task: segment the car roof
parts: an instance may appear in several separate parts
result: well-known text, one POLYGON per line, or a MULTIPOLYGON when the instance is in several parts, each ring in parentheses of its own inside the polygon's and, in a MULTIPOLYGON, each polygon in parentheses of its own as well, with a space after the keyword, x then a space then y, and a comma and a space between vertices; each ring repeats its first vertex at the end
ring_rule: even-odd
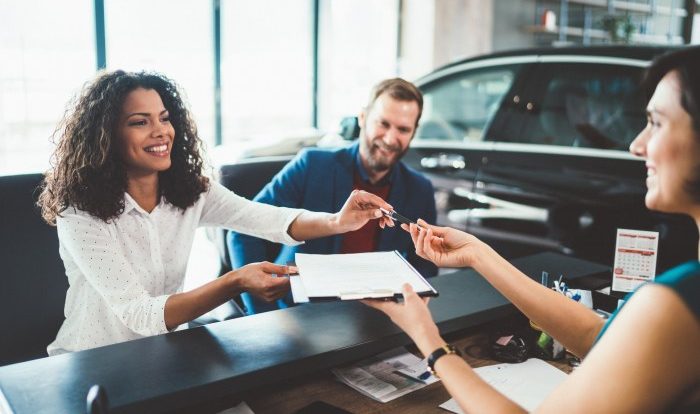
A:
POLYGON ((497 58, 509 57, 549 55, 573 55, 590 56, 615 57, 644 60, 649 61, 655 57, 671 50, 677 49, 680 47, 664 46, 638 46, 603 45, 599 46, 548 47, 520 49, 509 50, 493 53, 462 59, 437 68, 430 73, 432 73, 469 62, 474 62, 482 60, 497 58))

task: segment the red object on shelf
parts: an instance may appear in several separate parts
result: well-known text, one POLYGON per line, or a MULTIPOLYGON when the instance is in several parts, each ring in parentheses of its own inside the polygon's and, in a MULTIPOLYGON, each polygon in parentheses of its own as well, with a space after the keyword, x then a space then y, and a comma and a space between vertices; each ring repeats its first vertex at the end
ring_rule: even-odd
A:
POLYGON ((542 14, 541 19, 541 24, 545 29, 550 30, 555 30, 556 28, 556 15, 553 10, 545 9, 542 14))

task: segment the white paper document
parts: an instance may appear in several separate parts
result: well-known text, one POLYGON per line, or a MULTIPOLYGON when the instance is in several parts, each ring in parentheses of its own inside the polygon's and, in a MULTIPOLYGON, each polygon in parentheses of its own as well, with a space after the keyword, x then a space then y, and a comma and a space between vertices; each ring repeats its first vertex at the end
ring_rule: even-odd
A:
POLYGON ((295 257, 296 265, 299 270, 299 275, 290 277, 290 281, 293 297, 296 303, 307 302, 314 299, 323 300, 333 299, 348 300, 368 298, 381 298, 392 297, 401 293, 401 288, 404 283, 409 283, 415 291, 422 295, 437 296, 437 291, 396 251, 390 252, 379 252, 348 254, 336 254, 326 255, 297 253, 295 257))
POLYGON ((403 348, 398 348, 361 361, 352 365, 333 369, 332 371, 338 380, 367 396, 381 402, 387 402, 439 380, 431 375, 423 375, 427 369, 427 362, 408 352, 403 348), (416 372, 423 379, 418 379, 413 376, 416 372))
POLYGON ((654 280, 656 272, 656 265, 658 248, 659 232, 622 229, 618 229, 617 234, 615 256, 613 270, 612 290, 622 292, 630 292, 643 283, 654 280))
MULTIPOLYGON (((531 358, 524 362, 516 364, 500 364, 473 369, 481 378, 507 397, 528 411, 532 411, 560 384, 567 378, 567 374, 540 359, 531 358)), ((453 398, 444 403, 439 407, 455 413, 463 413, 453 398)))

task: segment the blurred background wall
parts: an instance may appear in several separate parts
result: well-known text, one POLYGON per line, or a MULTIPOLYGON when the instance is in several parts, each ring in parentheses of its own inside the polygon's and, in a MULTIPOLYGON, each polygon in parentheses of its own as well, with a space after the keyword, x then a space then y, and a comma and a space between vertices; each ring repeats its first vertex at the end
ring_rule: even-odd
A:
POLYGON ((285 137, 311 136, 335 128, 340 117, 357 114, 366 101, 370 86, 385 77, 402 76, 413 80, 442 65, 475 55, 516 48, 625 43, 636 44, 684 44, 700 42, 697 0, 269 0, 63 0, 59 2, 38 0, 0 0, 0 175, 46 170, 53 145, 49 139, 74 94, 101 69, 149 70, 161 72, 176 80, 185 92, 207 148, 225 145, 239 147, 284 141, 285 137))

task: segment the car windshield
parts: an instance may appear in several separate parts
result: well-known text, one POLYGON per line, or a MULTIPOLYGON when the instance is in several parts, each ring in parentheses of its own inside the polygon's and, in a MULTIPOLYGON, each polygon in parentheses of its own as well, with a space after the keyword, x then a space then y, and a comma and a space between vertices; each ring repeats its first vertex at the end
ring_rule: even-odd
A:
POLYGON ((418 140, 440 140, 464 142, 490 141, 607 149, 625 150, 645 123, 644 102, 640 95, 639 84, 643 67, 617 64, 544 62, 526 75, 522 65, 502 65, 471 69, 442 78, 421 86, 424 93, 424 112, 416 136, 418 140))
POLYGON ((490 121, 499 107, 502 99, 509 90, 519 70, 519 66, 513 65, 481 69, 458 74, 421 87, 424 92, 424 105, 422 118, 416 134, 416 139, 433 139, 457 141, 481 141, 490 121))
POLYGON ((639 81, 643 68, 595 64, 558 64, 549 66, 546 71, 540 71, 543 80, 531 84, 537 91, 530 91, 529 95, 535 97, 533 110, 519 111, 523 121, 512 136, 503 135, 504 141, 578 147, 626 150, 638 132, 643 128, 645 121, 644 104, 639 91, 639 81))

